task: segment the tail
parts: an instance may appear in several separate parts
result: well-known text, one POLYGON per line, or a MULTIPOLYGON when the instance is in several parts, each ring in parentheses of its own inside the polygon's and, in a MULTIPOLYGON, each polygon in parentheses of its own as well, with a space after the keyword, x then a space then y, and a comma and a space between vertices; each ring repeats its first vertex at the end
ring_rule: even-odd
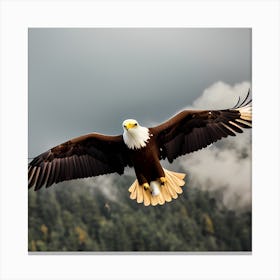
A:
POLYGON ((130 196, 131 199, 136 199, 137 203, 144 203, 145 207, 150 205, 155 206, 159 204, 162 205, 166 202, 170 202, 172 199, 176 199, 183 191, 182 186, 186 185, 184 179, 187 174, 174 172, 164 169, 165 175, 167 181, 162 186, 158 181, 159 189, 160 191, 158 195, 152 195, 150 190, 144 190, 143 186, 139 185, 138 180, 135 180, 128 190, 131 193, 130 196))

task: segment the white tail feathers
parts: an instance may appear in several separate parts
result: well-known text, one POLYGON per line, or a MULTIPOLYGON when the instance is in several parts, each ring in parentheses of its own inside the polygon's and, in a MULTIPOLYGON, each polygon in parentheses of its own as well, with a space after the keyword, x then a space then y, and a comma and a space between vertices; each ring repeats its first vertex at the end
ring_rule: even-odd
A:
POLYGON ((139 185, 138 180, 135 180, 128 190, 131 193, 130 196, 131 199, 136 199, 137 203, 142 203, 146 206, 153 205, 151 206, 162 205, 166 202, 170 202, 173 199, 175 199, 183 192, 182 187, 185 183, 184 178, 187 174, 174 172, 164 169, 166 181, 164 185, 160 185, 160 183, 156 181, 152 181, 150 185, 150 189, 145 190, 142 185, 139 185))

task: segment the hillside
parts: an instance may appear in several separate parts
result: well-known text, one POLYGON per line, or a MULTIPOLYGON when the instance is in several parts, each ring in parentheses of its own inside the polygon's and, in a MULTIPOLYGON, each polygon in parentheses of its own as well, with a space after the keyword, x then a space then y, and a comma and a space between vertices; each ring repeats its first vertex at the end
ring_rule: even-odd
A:
POLYGON ((164 205, 155 207, 145 207, 129 199, 128 186, 133 179, 123 176, 116 180, 115 187, 118 195, 111 200, 100 189, 87 186, 79 187, 79 183, 63 184, 36 192, 29 190, 29 220, 28 247, 29 251, 185 251, 189 252, 196 251, 200 252, 209 251, 251 251, 251 210, 235 211, 229 209, 221 203, 222 193, 216 192, 202 191, 194 187, 184 187, 184 192, 178 199, 164 205))

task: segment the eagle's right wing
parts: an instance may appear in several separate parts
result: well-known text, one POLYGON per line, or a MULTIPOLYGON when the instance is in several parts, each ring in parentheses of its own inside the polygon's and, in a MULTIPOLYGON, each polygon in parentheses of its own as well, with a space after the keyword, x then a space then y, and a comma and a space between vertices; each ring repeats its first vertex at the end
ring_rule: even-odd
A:
POLYGON ((72 139, 45 152, 34 158, 28 165, 28 186, 30 189, 33 185, 37 191, 39 189, 44 185, 48 187, 55 183, 58 183, 67 180, 82 178, 117 172, 117 173, 122 174, 126 166, 131 166, 127 148, 123 141, 122 135, 114 136, 110 136, 94 133, 72 139))

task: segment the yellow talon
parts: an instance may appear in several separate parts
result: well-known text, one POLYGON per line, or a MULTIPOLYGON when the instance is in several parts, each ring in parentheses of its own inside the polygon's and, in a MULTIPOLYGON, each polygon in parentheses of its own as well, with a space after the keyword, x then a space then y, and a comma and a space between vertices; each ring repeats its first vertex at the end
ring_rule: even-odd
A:
POLYGON ((150 187, 148 183, 145 183, 141 186, 143 186, 144 190, 146 190, 150 189, 150 187))
POLYGON ((159 178, 161 185, 162 185, 166 183, 167 181, 166 177, 161 177, 159 178))

